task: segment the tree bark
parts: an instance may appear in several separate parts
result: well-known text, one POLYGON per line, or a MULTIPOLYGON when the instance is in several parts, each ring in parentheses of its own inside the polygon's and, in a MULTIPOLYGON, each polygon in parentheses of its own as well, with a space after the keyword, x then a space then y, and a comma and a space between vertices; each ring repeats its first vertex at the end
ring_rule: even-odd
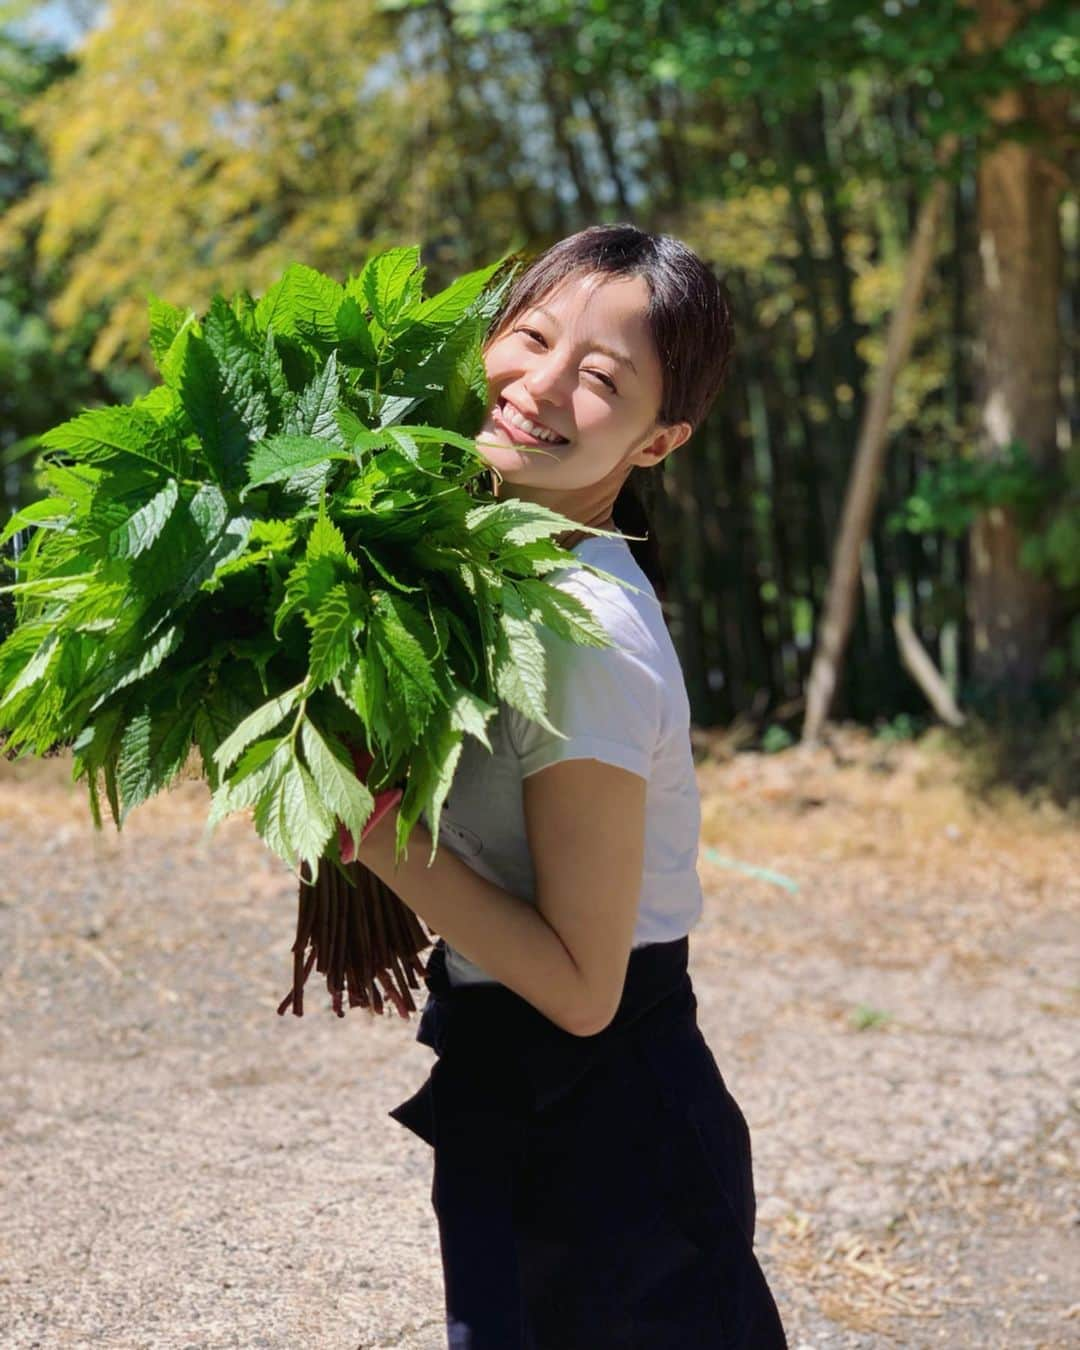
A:
MULTIPOLYGON (((1062 253, 1058 204, 1064 181, 1061 171, 1034 144, 1007 139, 981 156, 977 174, 977 230, 981 266, 977 299, 977 327, 981 350, 979 389, 980 417, 979 454, 990 459, 1001 457, 1015 440, 1024 443, 1038 467, 1049 469, 1058 458, 1056 426, 1059 403, 1060 334, 1057 307, 1061 283, 1062 253)), ((1022 536, 1012 510, 996 506, 978 515, 969 534, 968 618, 971 632, 975 684, 1015 702, 1023 698, 1037 680, 1049 645, 1055 592, 1048 581, 1027 571, 1020 563, 1022 536)), ((1064 128, 1065 106, 1060 97, 1021 87, 1004 91, 987 106, 993 122, 1002 129, 1024 118, 1064 128)), ((1039 7, 1037 1, 977 0, 978 19, 966 39, 974 51, 1000 46, 1028 13, 1039 7)))
MULTIPOLYGON (((887 420, 896 378, 910 350, 917 313, 930 269, 939 222, 949 192, 945 177, 937 177, 921 209, 917 228, 909 253, 900 300, 890 319, 885 358, 876 378, 860 430, 852 474, 846 492, 838 541, 833 557, 822 626, 808 684, 803 739, 807 744, 820 740, 838 678, 859 591, 861 550, 870 530, 887 450, 887 420)), ((950 136, 942 144, 938 158, 952 158, 957 138, 950 136)))

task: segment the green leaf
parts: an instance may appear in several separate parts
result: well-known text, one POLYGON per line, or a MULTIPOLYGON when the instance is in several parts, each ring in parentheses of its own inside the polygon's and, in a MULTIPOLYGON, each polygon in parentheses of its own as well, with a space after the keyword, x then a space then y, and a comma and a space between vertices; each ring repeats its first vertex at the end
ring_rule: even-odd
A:
POLYGON ((488 283, 502 265, 502 260, 488 266, 465 274, 454 281, 451 285, 422 303, 413 317, 413 322, 437 325, 455 324, 464 317, 483 292, 488 283))
POLYGON ((331 278, 306 265, 293 263, 258 302, 255 312, 256 321, 261 329, 272 327, 280 335, 293 335, 332 344, 338 337, 337 315, 345 298, 344 289, 331 278))
POLYGON ((135 557, 144 552, 151 546, 163 530, 179 499, 179 486, 176 479, 170 477, 165 486, 110 535, 108 549, 109 555, 115 558, 135 557))
MULTIPOLYGON (((45 679, 53 663, 61 633, 57 628, 51 626, 43 639, 0 698, 0 709, 12 701, 19 694, 45 679)), ((3 653, 7 654, 7 643, 3 653)))
POLYGON ((151 464, 179 476, 185 471, 185 457, 182 444, 171 428, 162 426, 146 411, 132 407, 108 407, 85 411, 43 434, 38 441, 41 448, 61 450, 87 464, 103 464, 128 460, 151 464))
POLYGON ((332 350, 324 367, 303 391, 285 419, 283 430, 286 434, 311 436, 329 441, 341 448, 343 441, 336 418, 340 400, 336 355, 332 350))
POLYGON ((273 406, 279 409, 289 392, 289 388, 284 368, 274 340, 272 325, 266 332, 260 369, 264 384, 273 406))
POLYGON ((342 821, 354 839, 358 840, 374 806, 374 796, 357 775, 350 753, 335 740, 328 742, 323 738, 310 720, 305 718, 301 726, 301 741, 308 766, 322 799, 336 817, 342 821))
POLYGON ((330 682, 340 673, 352 654, 352 633, 357 621, 351 609, 345 585, 337 584, 329 591, 322 601, 314 616, 311 635, 309 668, 311 688, 318 688, 330 682))
POLYGON ((288 480, 299 470, 321 464, 328 460, 352 460, 351 453, 313 436, 282 433, 265 439, 252 450, 247 466, 248 482, 239 492, 240 500, 244 500, 252 488, 268 483, 288 480))
POLYGON ((561 738, 566 736, 548 720, 546 711, 547 655, 542 641, 511 590, 507 588, 504 597, 508 606, 499 616, 495 656, 496 664, 496 688, 498 695, 530 719, 561 738))
POLYGON ((170 626, 151 644, 130 661, 116 664, 102 679, 109 686, 91 706, 89 711, 94 712, 119 690, 138 681, 159 668, 163 663, 183 642, 183 630, 178 626, 170 626))
POLYGON ((368 658, 376 657, 384 673, 390 702, 388 706, 401 720, 401 725, 388 729, 396 744, 406 736, 414 740, 419 739, 437 703, 443 700, 443 694, 432 672, 432 662, 436 645, 434 634, 423 618, 406 599, 386 591, 373 592, 374 609, 369 619, 368 658))
POLYGON ((377 361, 377 354, 374 342, 362 308, 354 296, 347 294, 337 313, 336 319, 338 338, 341 344, 342 356, 346 363, 357 362, 373 366, 377 361))
POLYGON ((183 326, 188 316, 187 312, 159 298, 151 292, 148 297, 149 331, 150 346, 159 369, 177 335, 183 326))
POLYGON ((63 498, 55 496, 48 496, 31 503, 12 514, 0 534, 0 548, 18 531, 34 526, 44 528, 48 525, 62 526, 70 517, 74 509, 73 503, 63 498))
POLYGON ((221 331, 211 330, 211 336, 203 337, 192 334, 188 339, 178 386, 183 406, 199 439, 210 473, 217 483, 227 488, 239 485, 244 480, 244 463, 253 440, 259 439, 265 429, 265 407, 252 387, 249 368, 242 368, 235 376, 231 367, 221 363, 215 351, 225 340, 221 331))
POLYGON ((147 599, 170 593, 173 605, 180 605, 197 591, 202 582, 211 576, 221 556, 228 553, 235 542, 226 498, 216 485, 210 483, 199 486, 187 501, 188 485, 182 487, 180 501, 149 549, 130 560, 130 582, 133 590, 147 599))
POLYGON ((294 757, 272 791, 265 795, 256 806, 254 820, 257 831, 271 849, 294 869, 306 858, 314 871, 334 831, 334 821, 322 801, 309 771, 294 757))
POLYGON ((230 777, 215 790, 205 832, 210 833, 222 819, 235 812, 253 806, 261 797, 272 791, 283 775, 293 755, 291 739, 287 735, 259 740, 245 750, 230 777))
POLYGON ((328 518, 324 500, 320 505, 319 512, 312 526, 305 552, 306 559, 310 562, 314 562, 321 558, 332 558, 346 564, 353 561, 348 555, 344 538, 339 528, 328 518))
POLYGON ((511 583, 504 583, 504 604, 507 591, 513 590, 519 603, 531 621, 545 626, 567 641, 586 646, 607 647, 613 645, 610 636, 591 609, 576 595, 569 591, 546 583, 525 578, 511 583))
POLYGON ((225 773, 242 750, 254 740, 273 730, 296 707, 305 684, 300 683, 259 707, 239 724, 232 733, 223 740, 214 752, 214 761, 220 773, 225 773))
POLYGON ((153 729, 152 717, 148 711, 142 710, 127 722, 121 735, 118 761, 116 771, 121 803, 120 824, 124 823, 131 809, 151 796, 151 741, 153 729))
POLYGON ((366 302, 376 320, 385 332, 391 333, 402 314, 419 302, 425 270, 420 264, 420 248, 415 245, 388 249, 370 259, 362 271, 355 289, 349 282, 346 286, 347 293, 366 302))
POLYGON ((212 695, 206 698, 197 709, 193 731, 199 750, 205 775, 212 791, 217 793, 221 780, 214 752, 247 715, 254 710, 238 689, 236 681, 218 682, 213 685, 212 695))

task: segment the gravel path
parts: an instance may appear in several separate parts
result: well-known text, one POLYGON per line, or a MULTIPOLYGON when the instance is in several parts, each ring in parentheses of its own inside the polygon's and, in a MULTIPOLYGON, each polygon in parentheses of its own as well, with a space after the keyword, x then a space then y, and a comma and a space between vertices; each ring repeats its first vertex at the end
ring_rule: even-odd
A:
MULTIPOLYGON (((443 1350, 442 1290, 428 1148, 386 1115, 424 1079, 432 1052, 414 1042, 415 1024, 353 1012, 338 1021, 312 986, 304 1019, 274 1014, 289 984, 296 886, 241 816, 202 841, 208 792, 186 780, 98 836, 91 828, 84 785, 71 785, 68 755, 43 762, 0 763, 0 950, 3 954, 0 1258, 0 1345, 15 1350, 91 1347, 109 1350, 443 1350)), ((964 792, 955 766, 931 745, 894 747, 844 731, 837 752, 800 750, 700 764, 706 916, 691 938, 691 966, 704 1034, 751 1127, 759 1208, 757 1248, 796 1350, 890 1346, 1033 1350, 1080 1345, 1077 1028, 1080 831, 1058 811, 964 792), (778 875, 748 876, 742 862, 778 875)))

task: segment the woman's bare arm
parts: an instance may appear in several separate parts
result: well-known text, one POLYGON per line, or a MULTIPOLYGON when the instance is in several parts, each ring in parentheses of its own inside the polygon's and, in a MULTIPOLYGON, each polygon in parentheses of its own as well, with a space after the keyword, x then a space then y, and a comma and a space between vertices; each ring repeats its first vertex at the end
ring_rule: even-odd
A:
POLYGON ((523 780, 523 801, 528 839, 536 870, 536 906, 484 878, 444 846, 428 868, 431 834, 419 821, 410 836, 409 855, 394 869, 393 857, 395 811, 388 814, 363 841, 357 857, 449 944, 571 1034, 594 1035, 610 1022, 621 997, 640 897, 644 847, 645 779, 596 759, 557 762, 523 780))

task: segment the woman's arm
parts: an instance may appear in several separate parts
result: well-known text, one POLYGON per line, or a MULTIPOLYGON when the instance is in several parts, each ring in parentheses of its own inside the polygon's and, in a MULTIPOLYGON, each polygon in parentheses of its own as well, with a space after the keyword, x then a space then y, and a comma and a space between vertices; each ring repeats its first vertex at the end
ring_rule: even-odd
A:
POLYGON ((410 836, 408 857, 393 865, 396 812, 390 812, 363 841, 357 856, 421 918, 456 949, 572 1035, 594 1035, 610 1023, 621 998, 637 914, 643 866, 646 779, 593 758, 558 762, 523 779, 523 802, 528 839, 536 874, 536 906, 485 879, 447 848, 441 848, 430 867, 425 863, 431 848, 431 832, 419 821, 410 836))

